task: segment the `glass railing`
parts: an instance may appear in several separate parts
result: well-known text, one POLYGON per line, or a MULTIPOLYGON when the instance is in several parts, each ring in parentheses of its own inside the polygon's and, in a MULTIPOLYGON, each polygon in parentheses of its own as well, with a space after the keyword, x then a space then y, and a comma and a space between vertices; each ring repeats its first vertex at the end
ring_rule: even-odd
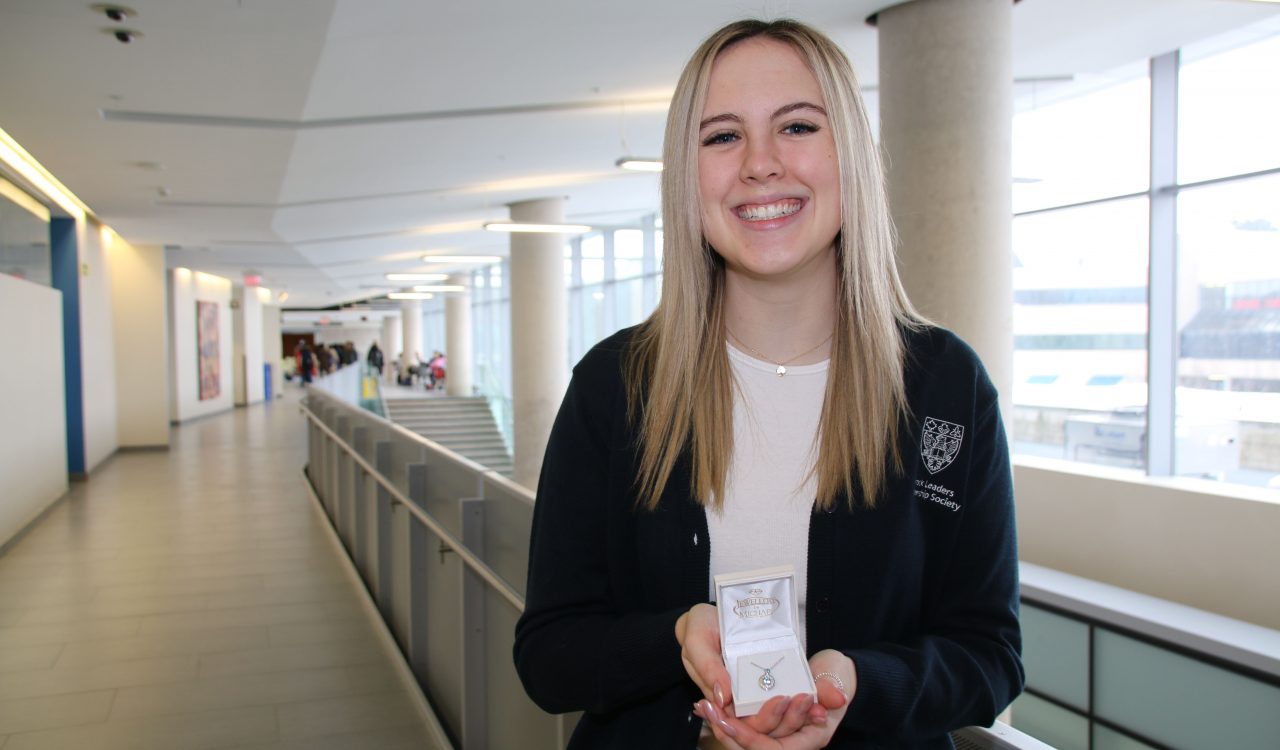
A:
MULTIPOLYGON (((516 620, 523 610, 534 493, 501 475, 392 423, 323 387, 310 389, 302 409, 308 420, 307 479, 406 660, 449 743, 458 748, 563 748, 578 715, 550 715, 535 706, 524 692, 511 658, 516 620)), ((965 728, 952 734, 962 750, 1044 750, 1045 745, 1003 724, 988 728, 965 728)))
POLYGON ((1012 706, 1013 726, 1062 750, 1231 749, 1276 748, 1280 727, 1280 632, 1037 566, 1022 563, 1022 621, 1027 690, 1012 706))
POLYGON ((500 380, 493 368, 488 363, 481 363, 477 368, 480 375, 478 389, 479 393, 487 399, 495 421, 502 436, 509 454, 514 454, 514 414, 512 406, 512 399, 505 394, 500 380))

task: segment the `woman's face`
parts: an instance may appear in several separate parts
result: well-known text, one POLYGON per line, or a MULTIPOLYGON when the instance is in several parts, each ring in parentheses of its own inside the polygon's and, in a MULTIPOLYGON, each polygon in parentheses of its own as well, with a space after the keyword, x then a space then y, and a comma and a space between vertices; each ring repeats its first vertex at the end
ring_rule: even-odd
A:
POLYGON ((698 164, 703 236, 724 259, 728 271, 761 280, 785 279, 813 273, 831 274, 834 239, 841 225, 840 177, 835 145, 820 88, 809 68, 793 48, 775 40, 755 38, 742 41, 721 53, 713 63, 699 133, 698 164))

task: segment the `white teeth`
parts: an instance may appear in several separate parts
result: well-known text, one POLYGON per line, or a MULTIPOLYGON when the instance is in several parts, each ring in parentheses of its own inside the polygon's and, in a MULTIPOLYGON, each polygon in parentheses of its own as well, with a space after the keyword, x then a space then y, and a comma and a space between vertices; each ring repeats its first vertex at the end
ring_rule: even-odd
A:
POLYGON ((797 212, 803 206, 800 200, 788 200, 770 204, 740 207, 737 212, 740 218, 750 221, 758 221, 769 220, 788 216, 797 212))

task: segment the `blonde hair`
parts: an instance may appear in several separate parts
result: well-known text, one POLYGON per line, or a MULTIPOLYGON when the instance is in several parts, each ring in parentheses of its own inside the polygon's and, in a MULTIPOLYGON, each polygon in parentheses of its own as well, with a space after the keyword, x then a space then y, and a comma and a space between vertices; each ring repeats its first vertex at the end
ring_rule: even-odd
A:
POLYGON ((682 452, 690 452, 692 497, 702 504, 720 508, 733 447, 733 380, 724 340, 724 263, 703 237, 699 196, 698 133, 712 65, 722 51, 746 39, 762 37, 792 46, 813 73, 822 92, 836 148, 840 172, 842 223, 835 241, 839 271, 836 318, 825 397, 818 428, 817 508, 830 509, 843 492, 852 508, 860 490, 864 506, 872 508, 890 470, 900 475, 903 465, 897 442, 899 427, 907 414, 904 380, 904 331, 928 324, 912 307, 899 280, 894 255, 895 238, 886 198, 881 163, 852 67, 841 50, 824 35, 798 22, 784 19, 771 22, 744 19, 715 32, 697 49, 681 75, 668 113, 663 154, 664 269, 661 302, 634 335, 625 364, 630 419, 638 424, 640 457, 637 489, 641 506, 655 508, 682 452))

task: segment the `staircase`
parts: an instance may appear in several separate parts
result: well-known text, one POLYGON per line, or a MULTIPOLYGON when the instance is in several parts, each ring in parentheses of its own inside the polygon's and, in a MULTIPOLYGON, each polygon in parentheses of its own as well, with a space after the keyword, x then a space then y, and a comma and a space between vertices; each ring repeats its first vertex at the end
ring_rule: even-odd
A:
POLYGON ((424 398, 399 398, 389 397, 385 399, 388 419, 484 466, 509 477, 513 470, 512 458, 499 431, 486 399, 482 397, 442 397, 424 398))

